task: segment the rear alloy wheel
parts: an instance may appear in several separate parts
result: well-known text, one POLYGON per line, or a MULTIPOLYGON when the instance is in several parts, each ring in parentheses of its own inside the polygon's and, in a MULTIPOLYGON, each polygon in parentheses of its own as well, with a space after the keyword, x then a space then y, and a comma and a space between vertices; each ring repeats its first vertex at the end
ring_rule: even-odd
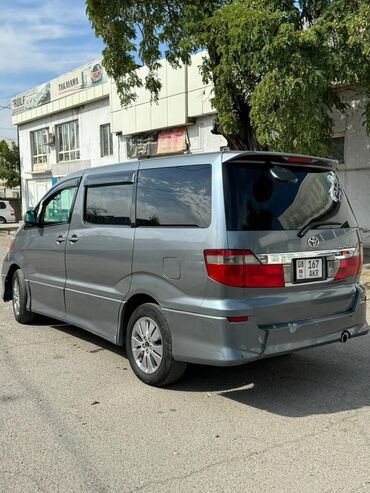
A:
POLYGON ((186 368, 186 363, 174 361, 172 357, 172 349, 171 336, 165 316, 158 305, 147 303, 137 308, 132 315, 129 322, 126 335, 126 345, 128 357, 132 368, 136 375, 144 382, 150 385, 157 386, 162 386, 173 382, 179 379, 183 374, 186 368))
POLYGON ((24 324, 31 322, 35 317, 33 313, 27 310, 27 291, 24 279, 23 271, 19 269, 13 274, 12 285, 12 300, 13 310, 14 316, 17 322, 24 324))
POLYGON ((4 217, 0 217, 0 224, 6 224, 7 222, 5 218, 4 217))

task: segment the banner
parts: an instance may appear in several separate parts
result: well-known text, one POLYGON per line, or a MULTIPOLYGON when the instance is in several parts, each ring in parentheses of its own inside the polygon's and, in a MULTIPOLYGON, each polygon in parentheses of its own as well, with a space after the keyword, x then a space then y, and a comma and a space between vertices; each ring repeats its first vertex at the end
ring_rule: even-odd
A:
POLYGON ((71 71, 44 84, 40 85, 13 98, 11 102, 12 112, 12 116, 37 107, 73 93, 107 82, 107 75, 102 65, 101 59, 94 62, 71 71))
POLYGON ((154 156, 157 154, 157 147, 158 135, 157 131, 152 133, 148 133, 137 135, 131 136, 127 138, 127 155, 129 159, 154 156))
POLYGON ((180 128, 168 129, 157 132, 145 133, 131 136, 127 138, 127 157, 130 159, 144 157, 151 157, 168 154, 182 153, 187 150, 186 127, 182 127, 180 128))
POLYGON ((183 152, 187 150, 186 135, 186 130, 183 126, 183 128, 170 129, 161 131, 158 136, 158 141, 157 154, 160 155, 166 154, 179 153, 183 152))
POLYGON ((14 97, 11 102, 12 115, 15 115, 30 109, 32 109, 47 103, 51 100, 50 82, 48 82, 28 91, 23 93, 18 96, 14 97))
POLYGON ((54 80, 54 89, 52 92, 53 99, 66 95, 71 94, 90 87, 96 85, 103 83, 107 81, 107 76, 100 59, 97 61, 74 70, 54 80))

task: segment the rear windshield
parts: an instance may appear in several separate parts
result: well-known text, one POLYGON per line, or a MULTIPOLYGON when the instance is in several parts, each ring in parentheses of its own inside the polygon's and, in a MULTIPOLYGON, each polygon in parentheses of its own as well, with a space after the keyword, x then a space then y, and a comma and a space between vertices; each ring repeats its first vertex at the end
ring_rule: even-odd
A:
POLYGON ((250 165, 235 163, 224 164, 223 173, 227 229, 231 231, 286 230, 299 230, 312 222, 333 222, 337 224, 327 227, 345 228, 356 227, 356 221, 336 174, 330 170, 309 168, 300 166, 283 166, 291 171, 289 181, 280 180, 273 176, 272 165, 266 165, 262 164, 250 165))

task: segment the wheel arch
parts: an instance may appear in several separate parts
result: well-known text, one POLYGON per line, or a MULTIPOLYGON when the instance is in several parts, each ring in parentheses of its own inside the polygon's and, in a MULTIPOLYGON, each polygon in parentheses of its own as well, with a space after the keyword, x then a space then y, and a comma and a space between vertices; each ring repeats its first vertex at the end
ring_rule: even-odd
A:
POLYGON ((143 293, 136 293, 127 300, 123 306, 120 318, 119 331, 117 341, 117 345, 123 346, 125 341, 127 326, 130 318, 133 312, 140 306, 146 303, 153 303, 159 305, 158 301, 151 296, 147 294, 143 293))

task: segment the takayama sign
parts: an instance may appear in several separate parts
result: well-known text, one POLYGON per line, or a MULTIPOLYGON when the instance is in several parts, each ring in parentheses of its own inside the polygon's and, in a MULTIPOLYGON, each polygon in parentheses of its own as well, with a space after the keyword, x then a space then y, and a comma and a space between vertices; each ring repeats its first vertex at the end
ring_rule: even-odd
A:
POLYGON ((13 98, 11 102, 12 114, 15 115, 24 111, 38 107, 51 101, 51 97, 50 82, 40 85, 33 89, 23 93, 13 98))
POLYGON ((103 83, 107 81, 106 73, 102 65, 101 60, 97 60, 97 61, 70 72, 63 76, 57 78, 54 82, 53 98, 74 93, 89 87, 103 83))

